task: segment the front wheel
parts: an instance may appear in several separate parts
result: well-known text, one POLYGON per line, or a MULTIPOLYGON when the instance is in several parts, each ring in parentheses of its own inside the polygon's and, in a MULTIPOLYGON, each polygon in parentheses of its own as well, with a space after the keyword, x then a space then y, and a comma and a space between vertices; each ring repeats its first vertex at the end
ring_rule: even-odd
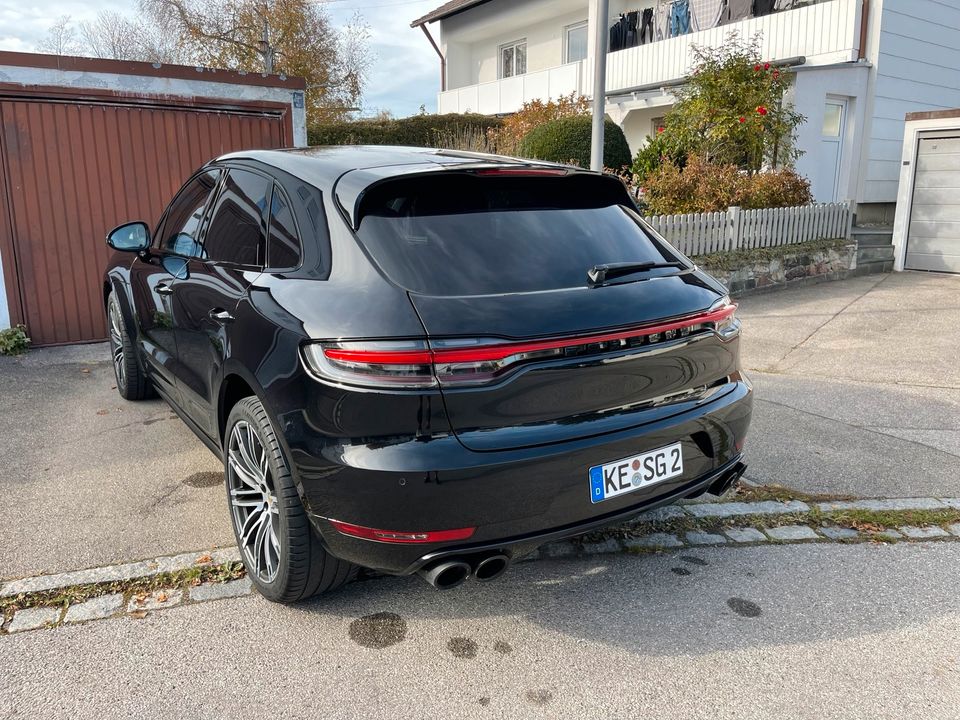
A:
POLYGON ((107 304, 107 316, 111 354, 118 392, 125 399, 134 401, 146 399, 152 395, 152 386, 140 367, 136 357, 134 344, 130 338, 125 325, 116 291, 111 291, 107 304))
POLYGON ((230 413, 226 427, 224 452, 226 483, 232 523, 243 561, 252 582, 263 596, 272 601, 290 603, 340 587, 355 576, 356 566, 332 556, 323 548, 312 527, 301 502, 290 472, 290 466, 261 402, 257 397, 248 397, 237 403, 230 413))

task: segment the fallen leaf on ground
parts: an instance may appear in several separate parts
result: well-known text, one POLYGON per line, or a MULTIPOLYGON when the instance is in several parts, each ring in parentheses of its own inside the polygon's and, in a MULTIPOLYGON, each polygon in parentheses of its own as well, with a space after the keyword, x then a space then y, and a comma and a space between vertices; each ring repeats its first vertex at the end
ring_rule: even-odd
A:
POLYGON ((202 564, 209 563, 213 560, 211 554, 205 553, 196 558, 195 564, 202 564))
POLYGON ((141 605, 145 603, 147 598, 147 593, 141 593, 134 596, 134 599, 136 603, 141 605))
POLYGON ((100 409, 95 413, 99 416, 101 416, 109 414, 109 410, 104 409, 100 409))
POLYGON ((86 368, 82 368, 80 372, 85 374, 89 374, 91 372, 90 369, 86 368))
POLYGON ((166 602, 169 598, 169 596, 164 592, 159 592, 156 597, 158 602, 162 603, 166 602))
POLYGON ((147 611, 143 610, 138 610, 129 613, 129 616, 136 619, 143 619, 148 615, 147 611))

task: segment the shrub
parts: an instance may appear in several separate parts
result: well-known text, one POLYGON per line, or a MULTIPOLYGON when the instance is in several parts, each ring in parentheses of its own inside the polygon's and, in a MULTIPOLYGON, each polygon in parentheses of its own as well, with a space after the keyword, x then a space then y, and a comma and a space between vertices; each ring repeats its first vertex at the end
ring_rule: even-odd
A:
POLYGON ((734 205, 749 209, 788 207, 812 203, 809 182, 792 170, 784 169, 750 175, 738 169, 736 165, 707 162, 699 156, 691 155, 685 167, 681 167, 670 158, 666 158, 661 165, 643 181, 643 201, 650 214, 678 214, 723 211, 734 205))
MULTIPOLYGON (((590 166, 591 138, 592 117, 588 116, 571 116, 550 121, 531 130, 520 142, 517 150, 519 156, 549 161, 575 164, 585 168, 590 166)), ((613 121, 605 120, 605 126, 603 166, 617 170, 630 164, 630 150, 623 132, 613 121)))
POLYGON ((546 102, 537 99, 524 103, 520 110, 504 118, 502 126, 488 132, 492 144, 503 154, 517 154, 519 144, 529 131, 548 122, 565 117, 591 115, 590 101, 585 97, 570 93, 569 95, 561 96, 555 101, 551 100, 546 102))
POLYGON ((0 354, 5 355, 18 355, 26 352, 29 347, 31 340, 27 335, 24 325, 17 325, 0 331, 0 354))
POLYGON ((808 204, 813 201, 809 180, 801 176, 791 169, 783 168, 782 169, 758 173, 747 178, 747 188, 740 200, 741 207, 753 209, 777 207, 790 207, 808 204))
POLYGON ((308 137, 310 145, 347 145, 351 144, 402 145, 422 147, 437 147, 441 138, 446 135, 476 131, 486 133, 492 129, 498 129, 504 122, 499 118, 476 114, 455 114, 437 115, 421 114, 405 118, 396 119, 380 118, 316 125, 309 128, 308 137))
POLYGON ((632 163, 631 170, 636 182, 641 184, 669 158, 675 165, 681 168, 686 164, 688 153, 687 148, 681 145, 677 136, 658 133, 656 137, 647 137, 645 146, 639 150, 632 163))

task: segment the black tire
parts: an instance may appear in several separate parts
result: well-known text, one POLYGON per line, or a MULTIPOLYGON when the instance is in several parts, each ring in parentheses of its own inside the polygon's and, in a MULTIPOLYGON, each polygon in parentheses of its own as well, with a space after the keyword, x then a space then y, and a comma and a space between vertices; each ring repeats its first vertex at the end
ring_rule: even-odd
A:
MULTIPOLYGON (((290 465, 265 410, 258 397, 252 396, 239 401, 230 412, 224 436, 224 460, 228 506, 236 540, 250 579, 261 595, 274 602, 292 603, 339 588, 354 578, 358 568, 353 564, 330 555, 321 544, 306 514, 290 471, 290 465), (250 520, 255 512, 266 512, 270 525, 267 538, 261 541, 267 546, 272 538, 278 542, 275 573, 271 579, 269 572, 260 572, 257 568, 270 565, 258 551, 254 557, 256 542, 250 548, 250 538, 245 545, 240 525, 244 520, 245 508, 235 507, 233 489, 246 494, 253 503, 258 496, 242 478, 235 463, 243 457, 235 443, 248 429, 257 435, 253 442, 255 452, 257 443, 266 455, 267 472, 263 481, 266 488, 265 498, 273 498, 260 504, 269 510, 250 510, 246 516, 249 536, 254 525, 250 520), (237 449, 232 462, 231 449, 237 449)), ((263 552, 270 552, 269 547, 263 547, 263 552)))
POLYGON ((115 291, 111 291, 107 304, 107 324, 111 349, 111 357, 115 373, 117 390, 124 399, 134 401, 145 400, 153 395, 153 387, 138 363, 135 346, 130 338, 125 325, 119 299, 115 291))

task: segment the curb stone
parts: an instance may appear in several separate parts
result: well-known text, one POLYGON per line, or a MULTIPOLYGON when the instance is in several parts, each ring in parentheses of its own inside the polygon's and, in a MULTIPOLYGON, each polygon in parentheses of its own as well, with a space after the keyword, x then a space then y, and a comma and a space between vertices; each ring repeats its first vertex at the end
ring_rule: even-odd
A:
POLYGON ((687 542, 692 545, 721 545, 727 543, 727 538, 722 535, 699 531, 687 531, 686 536, 687 542))
POLYGON ((37 607, 20 610, 15 613, 7 628, 7 632, 11 634, 24 631, 39 629, 49 625, 56 624, 59 620, 61 614, 62 608, 58 607, 37 607))
POLYGON ((121 592, 92 598, 83 602, 69 606, 64 618, 63 623, 73 623, 106 618, 124 609, 124 596, 121 592))
POLYGON ((941 528, 936 526, 917 527, 915 526, 904 526, 897 528, 901 533, 908 538, 913 539, 931 539, 936 538, 949 537, 949 533, 941 528))
POLYGON ((765 542, 769 539, 761 532, 754 528, 730 528, 723 531, 732 542, 740 544, 749 543, 765 542))
POLYGON ((222 583, 205 583, 191 588, 189 594, 190 600, 199 602, 211 600, 224 599, 243 596, 252 593, 252 583, 248 577, 222 583))
POLYGON ((868 500, 817 503, 816 507, 820 510, 825 512, 851 510, 890 511, 927 510, 943 510, 951 507, 945 502, 932 497, 927 498, 872 499, 868 500))
POLYGON ((128 612, 157 610, 172 607, 181 603, 184 598, 183 590, 178 589, 160 589, 147 594, 143 597, 135 595, 128 601, 127 608, 128 612))
POLYGON ((792 525, 764 529, 768 536, 776 541, 787 542, 797 542, 811 540, 817 540, 822 538, 813 529, 805 525, 792 525))

